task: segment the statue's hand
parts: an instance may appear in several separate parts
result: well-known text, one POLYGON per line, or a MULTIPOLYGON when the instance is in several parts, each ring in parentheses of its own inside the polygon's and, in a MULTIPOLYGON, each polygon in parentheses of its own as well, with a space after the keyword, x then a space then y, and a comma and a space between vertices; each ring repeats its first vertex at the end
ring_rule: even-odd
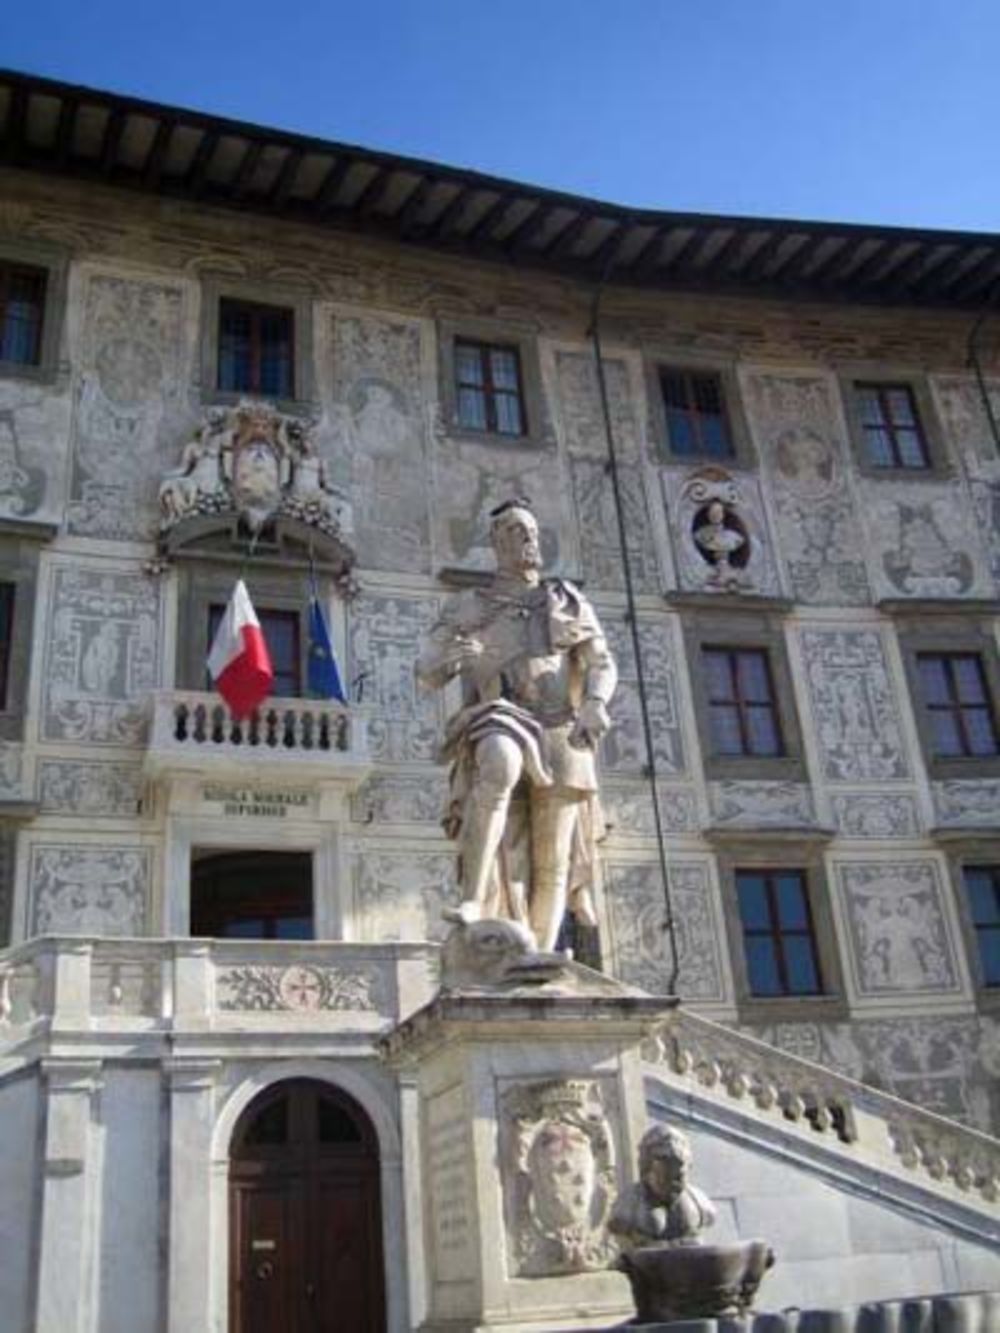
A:
POLYGON ((605 705, 601 700, 589 696, 582 704, 569 737, 569 743, 576 748, 595 748, 603 735, 611 729, 611 721, 605 705))

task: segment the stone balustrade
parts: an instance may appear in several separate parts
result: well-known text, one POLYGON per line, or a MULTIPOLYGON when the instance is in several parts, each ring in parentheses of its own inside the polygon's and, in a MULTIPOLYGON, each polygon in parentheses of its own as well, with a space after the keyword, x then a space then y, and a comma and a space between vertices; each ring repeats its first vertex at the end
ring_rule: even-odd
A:
POLYGON ((827 1148, 887 1174, 896 1175, 995 1214, 1000 1194, 1000 1140, 848 1078, 679 1007, 646 1044, 644 1052, 649 1074, 674 1084, 680 1082, 691 1095, 705 1102, 721 1103, 804 1136, 810 1144, 827 1148))
POLYGON ((46 936, 0 953, 0 1058, 11 1055, 42 1032, 53 1038, 86 1031, 96 1039, 123 1033, 194 1032, 244 1033, 315 1032, 332 1027, 377 1035, 430 999, 437 982, 437 947, 418 943, 359 944, 340 942, 111 939, 46 936))
POLYGON ((153 697, 153 720, 146 762, 147 771, 154 774, 184 768, 245 770, 248 764, 307 775, 350 778, 368 772, 368 709, 360 705, 345 705, 331 701, 273 697, 249 716, 238 720, 217 693, 187 690, 158 691, 153 697))

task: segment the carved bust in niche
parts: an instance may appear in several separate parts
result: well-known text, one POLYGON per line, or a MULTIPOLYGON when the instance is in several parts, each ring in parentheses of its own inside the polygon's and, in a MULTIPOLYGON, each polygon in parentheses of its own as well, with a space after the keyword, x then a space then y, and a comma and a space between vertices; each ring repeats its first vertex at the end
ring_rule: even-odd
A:
POLYGON ((690 583, 707 589, 728 590, 750 586, 749 568, 755 553, 755 545, 741 511, 739 492, 735 480, 723 469, 711 465, 691 475, 681 490, 679 519, 683 537, 682 560, 690 583))

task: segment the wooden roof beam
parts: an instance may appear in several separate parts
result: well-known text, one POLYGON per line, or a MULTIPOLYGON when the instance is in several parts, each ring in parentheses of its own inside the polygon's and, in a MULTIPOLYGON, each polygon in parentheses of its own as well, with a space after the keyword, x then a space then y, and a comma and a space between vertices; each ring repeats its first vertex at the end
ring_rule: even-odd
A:
POLYGON ((26 131, 28 92, 24 86, 18 83, 12 86, 9 102, 4 140, 4 155, 15 162, 22 157, 26 148, 26 131))
POLYGON ((700 256, 711 238, 712 232, 696 228, 662 271, 663 275, 672 278, 693 270, 696 266, 696 261, 700 256))
POLYGON ((894 295, 901 294, 914 285, 915 281, 924 277, 927 272, 939 267, 946 256, 939 256, 933 265, 928 266, 928 257, 931 252, 929 247, 920 244, 916 250, 891 276, 887 284, 888 293, 894 295))
POLYGON ((216 131, 205 130, 198 144, 194 154, 185 179, 185 184, 188 191, 196 196, 200 194, 203 189, 209 163, 219 142, 220 135, 216 131))
POLYGON ((809 274, 807 281, 811 284, 825 284, 831 274, 835 272, 841 265, 846 254, 853 251, 851 239, 845 236, 834 237, 837 243, 822 261, 818 263, 809 274))
POLYGON ((928 292, 943 293, 964 273, 970 273, 979 261, 975 260, 971 266, 969 262, 969 251, 960 249, 948 258, 933 274, 921 278, 915 285, 917 294, 922 295, 928 292))
POLYGON ((594 218, 593 214, 585 210, 580 212, 564 226, 562 230, 550 242, 543 252, 545 258, 552 259, 562 259, 570 253, 582 236, 594 218))
POLYGON ((321 217, 327 215, 337 207, 337 197, 347 175, 354 163, 354 158, 345 153, 334 161, 322 183, 314 199, 314 206, 321 217))
POLYGON ((874 250, 870 252, 867 258, 863 261, 851 272, 850 279, 851 283, 860 282, 866 282, 881 266, 885 262, 886 254, 896 242, 885 237, 879 241, 874 250))
POLYGON ((490 234, 496 226, 503 218, 516 201, 516 196, 506 193, 502 193, 470 231, 465 236, 465 240, 473 240, 490 239, 490 234))
POLYGON ((788 234, 776 229, 764 240, 746 266, 741 276, 752 281, 756 280, 764 276, 766 268, 778 253, 782 245, 788 238, 788 234))
POLYGON ((375 174, 364 188, 351 209, 355 217, 363 219, 371 216, 384 196, 391 182, 393 173, 390 168, 377 168, 375 174))
POLYGON ((158 124, 141 172, 143 183, 148 186, 155 186, 160 178, 172 135, 176 122, 169 118, 164 118, 158 124))
POLYGON ((231 189, 237 197, 243 197, 248 193, 250 184, 261 158, 264 146, 263 142, 259 140, 250 140, 231 185, 231 189))
POLYGON ((289 148, 269 196, 268 201, 273 208, 281 208, 285 203, 293 185, 299 168, 305 156, 304 150, 297 148, 289 148))
POLYGON ((62 166, 66 164, 70 157, 76 123, 76 118, 79 107, 79 100, 74 97, 65 97, 60 106, 56 132, 54 149, 56 165, 62 166))
POLYGON ((659 263, 665 245, 668 238, 672 233, 672 228, 656 227, 633 258, 629 267, 630 275, 638 279, 646 276, 654 271, 659 263))
POLYGON ((733 260, 743 248, 747 239, 747 232, 741 229, 734 229, 732 234, 710 261, 711 270, 725 275, 731 270, 733 260))
POLYGON ((543 231, 555 211, 554 207, 538 202, 532 210, 513 230, 507 237, 504 243, 509 253, 514 254, 525 251, 537 235, 543 231))
POLYGON ((100 171, 106 177, 112 174, 117 163, 118 154, 127 119, 126 113, 120 109, 111 112, 105 129, 100 156, 100 171))
POLYGON ((435 240, 443 240, 459 229, 459 224, 475 191, 465 187, 460 187, 457 192, 447 204, 434 221, 430 225, 431 229, 430 233, 435 240))
POLYGON ((783 286, 793 286, 804 274, 809 265, 815 258, 824 242, 830 238, 826 235, 813 233, 807 236, 797 250, 772 272, 771 279, 783 286))
POLYGON ((403 237, 410 231, 426 202, 435 183, 434 178, 425 176, 418 179, 417 183, 408 196, 400 206, 392 220, 399 234, 403 237))
POLYGON ((962 277, 954 286, 951 293, 957 300, 964 300, 997 277, 1000 272, 1000 252, 995 248, 990 251, 968 271, 962 277))

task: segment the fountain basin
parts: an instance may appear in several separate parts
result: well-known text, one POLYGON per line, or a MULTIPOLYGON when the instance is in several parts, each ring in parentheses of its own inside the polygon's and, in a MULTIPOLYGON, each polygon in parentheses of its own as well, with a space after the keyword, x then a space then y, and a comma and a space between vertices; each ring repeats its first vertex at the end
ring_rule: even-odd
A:
POLYGON ((637 1313, 634 1323, 663 1323, 688 1318, 742 1315, 750 1309, 762 1278, 774 1262, 774 1253, 764 1240, 752 1240, 728 1245, 684 1244, 639 1247, 622 1254, 619 1265, 629 1278, 637 1313))

